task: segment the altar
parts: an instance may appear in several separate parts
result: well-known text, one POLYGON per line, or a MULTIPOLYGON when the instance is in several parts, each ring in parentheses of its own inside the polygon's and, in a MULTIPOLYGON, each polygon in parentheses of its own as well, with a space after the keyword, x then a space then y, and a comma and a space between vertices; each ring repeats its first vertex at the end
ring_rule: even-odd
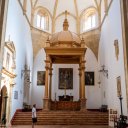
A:
POLYGON ((51 110, 68 110, 75 111, 80 110, 80 101, 51 101, 51 110))
POLYGON ((65 95, 61 96, 59 96, 59 101, 73 101, 73 96, 65 95))
POLYGON ((63 25, 63 31, 53 34, 50 40, 48 39, 46 42, 46 46, 44 49, 46 54, 45 67, 46 71, 45 72, 45 89, 43 101, 43 110, 86 110, 86 106, 85 89, 85 55, 87 48, 85 47, 85 43, 83 37, 81 40, 80 38, 77 34, 73 33, 68 30, 69 24, 68 26, 67 15, 67 11, 65 11, 65 19, 63 25), (67 70, 63 69, 59 70, 59 84, 58 82, 59 87, 58 89, 64 90, 64 96, 59 96, 59 101, 52 101, 52 76, 53 64, 78 64, 79 66, 78 71, 79 71, 78 75, 79 79, 79 99, 78 101, 74 101, 73 98, 73 96, 67 96, 66 90, 69 89, 73 90, 73 71, 71 70, 67 70))

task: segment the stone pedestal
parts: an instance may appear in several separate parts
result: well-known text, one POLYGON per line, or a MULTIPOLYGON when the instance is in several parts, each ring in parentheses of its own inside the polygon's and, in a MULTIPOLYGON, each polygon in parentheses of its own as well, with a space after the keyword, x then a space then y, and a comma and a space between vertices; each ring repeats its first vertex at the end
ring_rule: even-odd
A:
POLYGON ((80 100, 81 102, 80 107, 82 108, 79 110, 83 111, 86 111, 86 99, 84 98, 80 100))
POLYGON ((44 98, 43 101, 44 105, 43 103, 43 110, 50 110, 50 106, 49 99, 48 98, 44 98))

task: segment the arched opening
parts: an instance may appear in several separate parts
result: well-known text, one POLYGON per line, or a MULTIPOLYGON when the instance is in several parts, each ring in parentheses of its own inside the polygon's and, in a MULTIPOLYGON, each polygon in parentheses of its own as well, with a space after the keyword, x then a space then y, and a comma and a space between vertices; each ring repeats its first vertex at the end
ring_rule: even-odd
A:
POLYGON ((5 109, 5 104, 7 104, 7 99, 5 102, 5 96, 7 96, 7 90, 6 86, 3 86, 0 93, 0 119, 1 121, 4 115, 5 111, 6 107, 5 109))
POLYGON ((39 29, 48 31, 49 29, 49 16, 47 12, 45 11, 47 10, 41 9, 39 10, 38 11, 36 15, 36 27, 39 29))
POLYGON ((91 7, 87 9, 82 13, 82 20, 81 21, 82 25, 81 28, 82 26, 81 30, 84 32, 89 31, 87 30, 91 30, 97 27, 98 25, 98 15, 97 10, 93 7, 91 7))

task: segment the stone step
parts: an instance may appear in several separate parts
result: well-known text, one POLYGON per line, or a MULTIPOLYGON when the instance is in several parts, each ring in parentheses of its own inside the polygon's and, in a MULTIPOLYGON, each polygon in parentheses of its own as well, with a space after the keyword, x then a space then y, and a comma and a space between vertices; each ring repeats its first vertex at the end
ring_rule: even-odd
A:
MULTIPOLYGON (((37 124, 44 125, 42 124, 46 125, 59 124, 57 125, 66 124, 64 125, 69 124, 76 124, 91 125, 95 124, 93 125, 108 125, 108 112, 103 113, 99 112, 91 112, 87 111, 83 112, 79 111, 46 111, 48 112, 44 111, 39 111, 41 112, 37 112, 38 121, 37 124)), ((31 125, 32 123, 31 112, 16 112, 16 113, 12 121, 12 124, 15 125, 31 125)))

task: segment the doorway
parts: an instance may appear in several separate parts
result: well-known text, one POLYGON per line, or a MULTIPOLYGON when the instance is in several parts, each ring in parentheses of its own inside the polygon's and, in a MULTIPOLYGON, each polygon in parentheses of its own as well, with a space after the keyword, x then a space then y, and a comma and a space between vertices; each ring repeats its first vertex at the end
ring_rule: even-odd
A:
POLYGON ((7 104, 7 100, 6 99, 6 103, 5 102, 5 98, 4 98, 7 94, 7 89, 5 85, 4 87, 2 87, 1 91, 0 95, 1 93, 0 98, 0 120, 2 120, 2 118, 5 112, 5 104, 6 104, 7 104))

